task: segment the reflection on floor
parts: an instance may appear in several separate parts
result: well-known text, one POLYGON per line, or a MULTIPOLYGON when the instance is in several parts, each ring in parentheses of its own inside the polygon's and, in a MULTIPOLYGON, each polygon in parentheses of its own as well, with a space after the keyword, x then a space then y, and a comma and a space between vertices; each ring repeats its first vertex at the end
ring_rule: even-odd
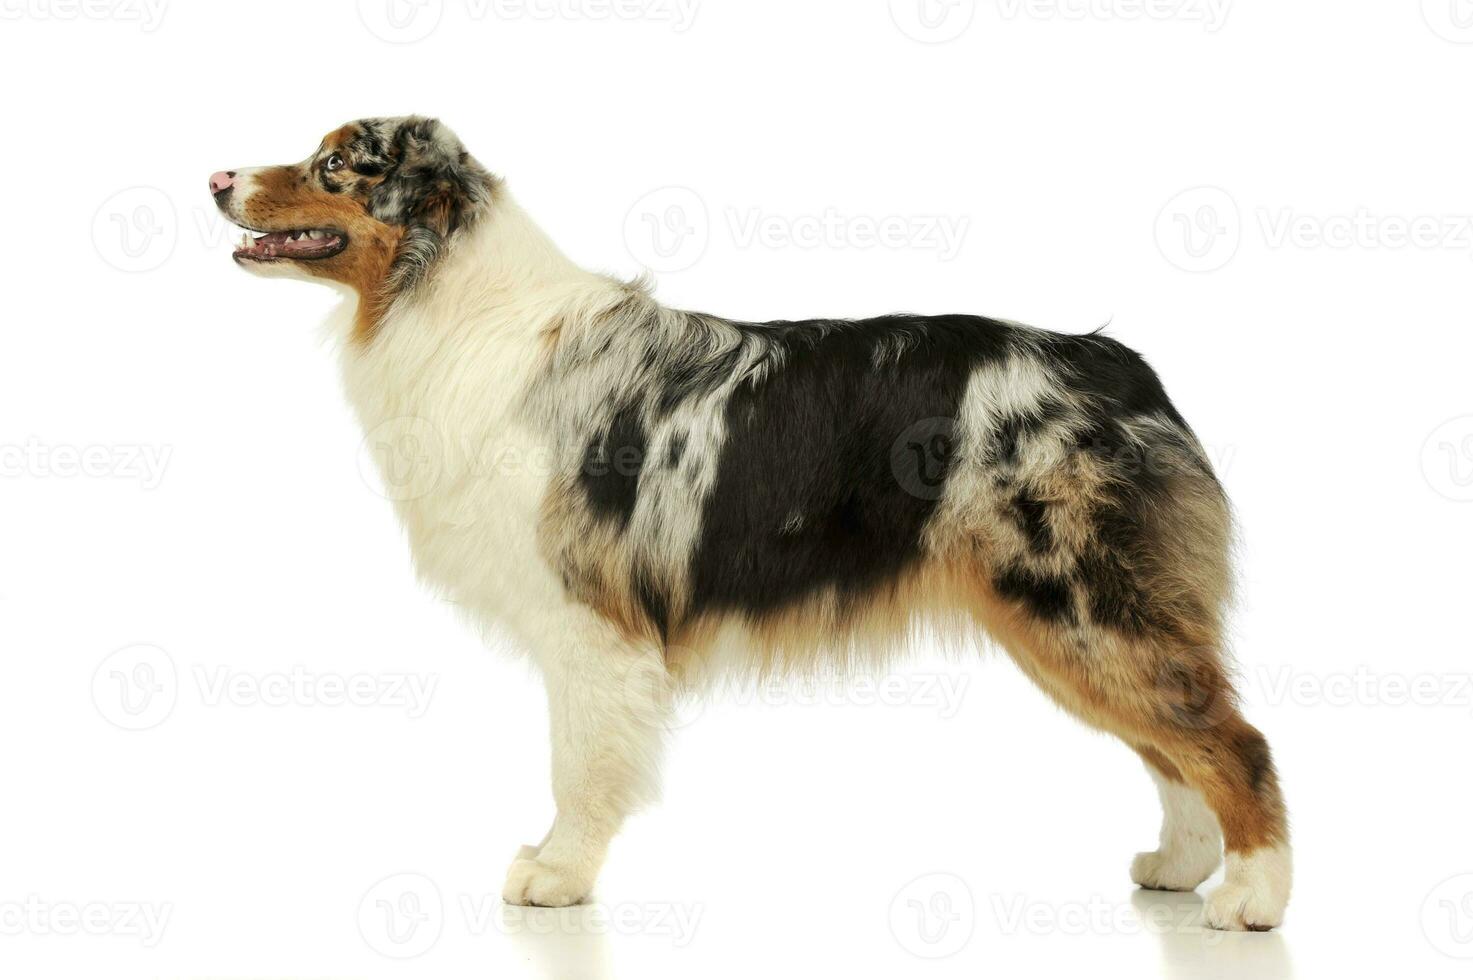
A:
POLYGON ((1202 923, 1204 898, 1197 892, 1184 893, 1138 890, 1132 894, 1131 903, 1145 929, 1159 940, 1162 963, 1161 975, 1171 980, 1199 980, 1204 977, 1251 977, 1257 980, 1286 980, 1292 976, 1290 958, 1281 931, 1230 933, 1206 928, 1202 923))

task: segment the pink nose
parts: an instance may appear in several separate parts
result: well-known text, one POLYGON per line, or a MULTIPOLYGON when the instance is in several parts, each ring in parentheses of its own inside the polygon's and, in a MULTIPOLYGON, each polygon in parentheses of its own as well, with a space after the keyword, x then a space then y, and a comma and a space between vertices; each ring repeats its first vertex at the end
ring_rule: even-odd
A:
POLYGON ((213 194, 218 194, 234 186, 235 180, 235 171, 222 171, 212 174, 209 180, 210 189, 213 194))

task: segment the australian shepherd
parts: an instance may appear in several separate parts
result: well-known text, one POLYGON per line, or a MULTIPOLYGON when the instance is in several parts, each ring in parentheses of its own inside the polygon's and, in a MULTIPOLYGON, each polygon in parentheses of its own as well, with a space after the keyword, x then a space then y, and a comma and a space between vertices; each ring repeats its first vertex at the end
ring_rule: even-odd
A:
POLYGON ((586 899, 624 817, 653 795, 672 697, 725 680, 883 670, 919 635, 994 641, 1052 698, 1087 724, 1115 734, 1143 758, 1165 810, 1157 850, 1136 855, 1130 874, 1146 889, 1194 890, 1226 860, 1225 878, 1204 903, 1207 923, 1222 930, 1265 929, 1281 924, 1292 881, 1286 813, 1266 739, 1242 718, 1225 664, 1223 618, 1230 582, 1230 507, 1198 441, 1143 358, 1108 336, 1067 336, 972 314, 751 322, 662 307, 646 285, 584 271, 566 258, 444 124, 425 117, 364 119, 333 130, 302 163, 217 172, 209 180, 216 206, 247 233, 233 259, 250 272, 336 283, 347 295, 338 319, 346 393, 365 429, 423 578, 482 623, 500 626, 535 662, 548 687, 556 819, 540 845, 524 847, 509 868, 503 894, 508 903, 563 907, 586 899))

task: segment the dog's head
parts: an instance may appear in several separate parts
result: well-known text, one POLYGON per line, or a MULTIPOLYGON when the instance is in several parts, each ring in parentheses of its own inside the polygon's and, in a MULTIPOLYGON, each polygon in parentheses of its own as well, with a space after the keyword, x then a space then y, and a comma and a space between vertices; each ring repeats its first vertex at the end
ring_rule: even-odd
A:
POLYGON ((210 177, 210 190, 218 207, 231 221, 247 230, 233 257, 238 264, 258 274, 328 279, 354 287, 365 305, 382 305, 426 276, 447 240, 473 223, 478 211, 491 200, 498 181, 470 157, 452 131, 432 118, 410 117, 363 119, 335 129, 305 161, 293 164, 220 171, 210 177))

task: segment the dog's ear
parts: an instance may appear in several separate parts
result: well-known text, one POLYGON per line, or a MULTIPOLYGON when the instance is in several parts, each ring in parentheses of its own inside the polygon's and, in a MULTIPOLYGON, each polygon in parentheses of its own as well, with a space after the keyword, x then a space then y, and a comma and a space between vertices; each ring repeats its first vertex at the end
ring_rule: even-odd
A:
POLYGON ((466 151, 454 133, 437 120, 423 117, 406 117, 402 119, 386 121, 393 131, 387 134, 393 164, 384 178, 370 194, 368 205, 373 216, 386 223, 429 229, 442 239, 465 225, 476 207, 488 200, 493 179, 466 151))

